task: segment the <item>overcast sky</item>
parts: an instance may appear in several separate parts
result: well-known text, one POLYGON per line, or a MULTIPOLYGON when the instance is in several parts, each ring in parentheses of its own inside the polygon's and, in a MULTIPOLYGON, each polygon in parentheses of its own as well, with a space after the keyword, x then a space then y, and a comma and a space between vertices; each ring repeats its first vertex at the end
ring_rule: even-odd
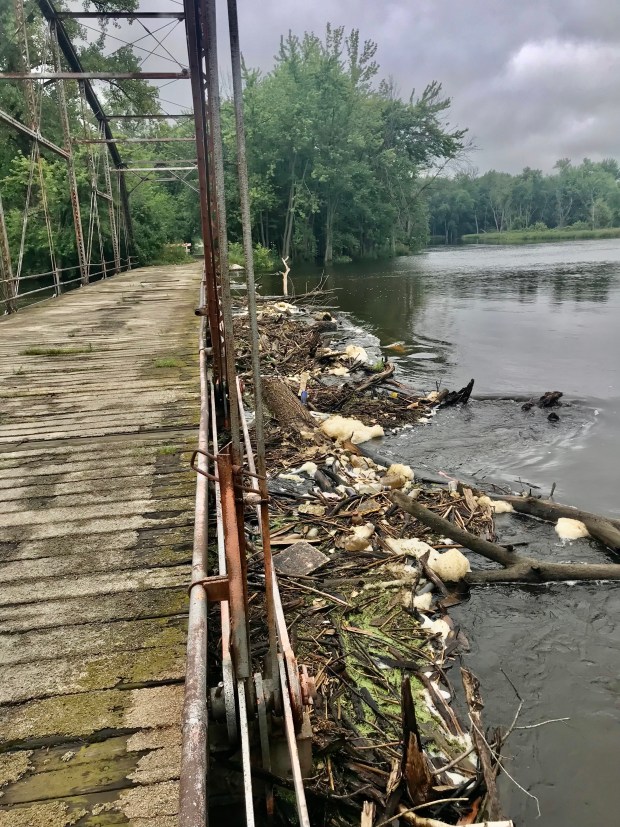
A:
MULTIPOLYGON (((595 159, 612 156, 620 159, 620 0, 435 0, 263 0, 238 0, 241 43, 247 64, 269 70, 282 32, 324 31, 326 22, 360 29, 361 38, 370 38, 378 43, 377 58, 382 76, 393 75, 404 97, 436 78, 453 101, 449 119, 452 126, 467 127, 478 149, 471 154, 471 165, 482 171, 493 168, 514 172, 527 165, 550 170, 557 159, 567 156, 577 161, 586 156, 595 159)), ((187 83, 178 82, 161 93, 178 102, 188 95, 187 83)), ((181 25, 165 42, 171 50, 185 53, 181 25)), ((180 8, 171 0, 143 4, 143 8, 180 8)), ((225 3, 219 0, 221 35, 225 35, 225 3)))

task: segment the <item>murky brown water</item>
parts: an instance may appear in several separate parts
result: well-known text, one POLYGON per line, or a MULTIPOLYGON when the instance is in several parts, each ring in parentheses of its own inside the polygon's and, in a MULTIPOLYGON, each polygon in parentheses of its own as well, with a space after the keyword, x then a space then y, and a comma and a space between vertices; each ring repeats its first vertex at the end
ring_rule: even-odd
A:
MULTIPOLYGON (((429 391, 437 382, 454 389, 476 379, 475 393, 482 397, 540 394, 547 390, 563 390, 570 406, 560 410, 560 423, 551 425, 541 411, 522 413, 519 403, 486 398, 439 415, 427 426, 384 439, 378 449, 420 469, 443 470, 458 476, 499 481, 517 488, 519 479, 538 486, 545 495, 556 481, 556 499, 605 513, 620 515, 620 240, 507 247, 469 247, 434 250, 420 256, 332 268, 329 285, 339 288, 337 303, 377 346, 403 341, 407 353, 395 357, 402 378, 429 391)), ((522 589, 510 586, 474 589, 468 603, 452 612, 472 643, 468 662, 482 680, 489 724, 510 723, 518 702, 501 669, 509 675, 525 701, 521 724, 568 717, 570 721, 515 731, 506 752, 508 773, 540 801, 542 819, 537 819, 537 806, 504 775, 501 784, 507 813, 520 825, 543 824, 547 827, 587 826, 618 821, 614 782, 620 762, 620 589, 612 584, 560 585, 522 589)), ((528 551, 561 560, 602 561, 606 553, 584 539, 563 547, 551 528, 506 515, 498 521, 501 534, 528 539, 528 551)), ((317 272, 292 273, 298 293, 315 283, 317 272)), ((265 290, 275 289, 276 280, 264 279, 265 290)))

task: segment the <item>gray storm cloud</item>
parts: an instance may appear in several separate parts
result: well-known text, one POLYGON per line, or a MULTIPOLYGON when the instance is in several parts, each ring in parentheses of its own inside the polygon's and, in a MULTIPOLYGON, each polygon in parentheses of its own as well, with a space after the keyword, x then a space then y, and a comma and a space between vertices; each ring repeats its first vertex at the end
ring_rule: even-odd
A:
MULTIPOLYGON (((620 157, 620 1, 614 0, 471 0, 465 4, 460 0, 343 0, 334 3, 327 0, 238 0, 243 54, 248 65, 269 70, 282 32, 311 30, 322 34, 326 23, 360 28, 361 37, 376 40, 382 76, 392 75, 405 96, 436 78, 453 101, 449 119, 453 126, 468 127, 477 148, 469 160, 482 171, 491 168, 515 172, 527 165, 549 170, 558 158, 569 156, 577 161, 586 156, 595 160, 610 156, 620 157)), ((225 3, 219 2, 223 86, 227 87, 225 3)), ((162 91, 163 97, 190 106, 189 90, 180 82, 162 91)), ((166 40, 167 47, 182 55, 186 51, 181 27, 166 40)))

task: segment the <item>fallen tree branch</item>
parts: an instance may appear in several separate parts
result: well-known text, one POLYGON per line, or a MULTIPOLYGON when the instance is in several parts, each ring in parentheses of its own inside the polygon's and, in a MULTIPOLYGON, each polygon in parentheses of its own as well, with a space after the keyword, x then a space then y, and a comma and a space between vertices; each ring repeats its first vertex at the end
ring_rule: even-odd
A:
POLYGON ((393 375, 395 367, 392 363, 387 363, 383 371, 372 376, 353 388, 354 392, 358 393, 367 389, 373 385, 381 382, 393 375))
POLYGON ((431 511, 419 503, 399 491, 394 491, 391 496, 392 501, 405 511, 418 519, 438 534, 442 534, 489 559, 504 566, 512 566, 517 558, 515 554, 504 547, 480 537, 471 534, 431 511))
POLYGON ((471 396, 474 384, 474 379, 472 378, 469 383, 458 391, 451 391, 441 395, 438 404, 442 407, 452 406, 458 404, 466 404, 471 396))
POLYGON ((511 504, 515 511, 533 516, 544 521, 555 522, 560 518, 569 518, 583 522, 591 536, 598 540, 614 552, 620 553, 620 521, 609 519, 596 514, 534 497, 502 496, 502 499, 511 504))
MULTIPOLYGON (((410 809, 405 808, 403 805, 399 805, 399 817, 406 823, 418 827, 450 827, 449 822, 440 821, 436 819, 423 817, 418 815, 410 809)), ((505 821, 493 821, 477 822, 470 827, 513 827, 513 823, 510 819, 505 821)))
POLYGON ((471 572, 465 579, 468 584, 511 582, 539 583, 578 580, 584 581, 599 580, 620 580, 620 565, 615 563, 605 564, 589 564, 555 563, 516 554, 497 544, 471 534, 427 509, 401 492, 393 492, 390 497, 394 503, 439 534, 447 536, 463 546, 504 567, 503 569, 481 570, 471 572))

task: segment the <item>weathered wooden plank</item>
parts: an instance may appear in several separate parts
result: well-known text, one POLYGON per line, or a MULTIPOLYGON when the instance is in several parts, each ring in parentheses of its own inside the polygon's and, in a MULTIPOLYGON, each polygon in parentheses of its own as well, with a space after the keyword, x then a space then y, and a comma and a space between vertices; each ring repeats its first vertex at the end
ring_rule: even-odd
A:
POLYGON ((23 605, 13 605, 0 608, 0 627, 5 633, 73 625, 80 626, 87 623, 113 621, 125 619, 155 618, 186 613, 188 604, 186 582, 177 587, 124 592, 106 595, 105 600, 92 600, 85 603, 82 597, 70 598, 59 601, 48 601, 42 600, 28 606, 25 612, 23 605))
POLYGON ((60 653, 66 658, 74 658, 78 656, 106 654, 172 646, 183 647, 186 639, 186 617, 172 616, 130 620, 121 620, 105 623, 98 622, 72 626, 61 626, 49 629, 9 634, 0 634, 0 662, 5 667, 16 664, 46 661, 60 653))

